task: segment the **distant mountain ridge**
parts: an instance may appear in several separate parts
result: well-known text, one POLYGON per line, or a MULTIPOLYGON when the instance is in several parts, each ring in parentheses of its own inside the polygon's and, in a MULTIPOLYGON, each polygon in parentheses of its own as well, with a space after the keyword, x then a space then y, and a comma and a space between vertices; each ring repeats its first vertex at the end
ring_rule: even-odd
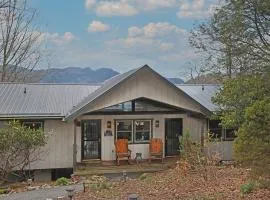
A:
MULTIPOLYGON (((116 71, 111 68, 102 68, 95 70, 94 70, 89 67, 87 68, 71 67, 61 69, 57 68, 53 68, 46 70, 35 70, 35 74, 43 74, 42 78, 40 78, 40 82, 43 83, 83 83, 87 84, 96 83, 101 83, 110 78, 114 76, 119 74, 120 73, 116 71)), ((167 79, 173 83, 178 84, 184 83, 183 79, 177 78, 169 78, 167 79)))

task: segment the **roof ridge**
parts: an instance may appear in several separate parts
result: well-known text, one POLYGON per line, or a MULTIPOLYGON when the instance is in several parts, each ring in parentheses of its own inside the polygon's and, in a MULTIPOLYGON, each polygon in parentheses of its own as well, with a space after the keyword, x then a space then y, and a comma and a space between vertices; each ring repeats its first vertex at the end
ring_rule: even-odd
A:
POLYGON ((11 85, 74 85, 89 86, 99 86, 103 83, 27 83, 11 82, 0 82, 1 85, 6 85, 4 84, 11 85))

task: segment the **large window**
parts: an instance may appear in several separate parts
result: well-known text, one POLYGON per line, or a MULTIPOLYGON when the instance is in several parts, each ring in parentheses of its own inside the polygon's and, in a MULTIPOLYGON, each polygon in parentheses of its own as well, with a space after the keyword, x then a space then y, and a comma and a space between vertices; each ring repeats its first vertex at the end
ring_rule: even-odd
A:
POLYGON ((149 142, 150 138, 151 138, 152 122, 151 120, 116 120, 116 139, 128 139, 129 143, 144 143, 149 142))
POLYGON ((212 139, 216 139, 224 141, 232 141, 236 137, 234 129, 227 129, 223 127, 222 128, 221 121, 219 120, 210 120, 209 123, 209 130, 210 136, 212 139))

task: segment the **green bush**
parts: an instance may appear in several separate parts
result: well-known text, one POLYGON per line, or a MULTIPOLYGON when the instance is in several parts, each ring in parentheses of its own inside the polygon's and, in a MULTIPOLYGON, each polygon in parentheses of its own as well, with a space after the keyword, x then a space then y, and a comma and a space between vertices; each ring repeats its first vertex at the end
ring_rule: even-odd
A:
POLYGON ((3 194, 7 194, 8 193, 8 189, 4 189, 0 188, 0 195, 3 194))
POLYGON ((255 188, 255 184, 251 182, 246 184, 241 185, 240 189, 242 194, 247 194, 251 193, 254 189, 255 188))
POLYGON ((94 183, 90 185, 90 187, 92 190, 96 190, 99 191, 105 189, 110 189, 112 185, 110 185, 112 184, 106 181, 103 182, 95 183, 94 183))
POLYGON ((55 185, 60 186, 64 186, 69 185, 69 179, 68 179, 64 177, 60 177, 62 178, 58 178, 55 183, 55 185))

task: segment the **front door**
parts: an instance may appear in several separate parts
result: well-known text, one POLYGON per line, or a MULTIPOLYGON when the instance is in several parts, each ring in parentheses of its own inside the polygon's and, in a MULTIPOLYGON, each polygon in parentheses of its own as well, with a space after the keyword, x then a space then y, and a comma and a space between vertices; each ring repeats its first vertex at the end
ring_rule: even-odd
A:
POLYGON ((179 155, 179 136, 183 135, 182 134, 182 119, 180 118, 170 118, 165 120, 165 155, 168 156, 172 156, 179 155))
POLYGON ((89 120, 85 121, 82 121, 82 159, 100 159, 101 157, 101 120, 89 120))

